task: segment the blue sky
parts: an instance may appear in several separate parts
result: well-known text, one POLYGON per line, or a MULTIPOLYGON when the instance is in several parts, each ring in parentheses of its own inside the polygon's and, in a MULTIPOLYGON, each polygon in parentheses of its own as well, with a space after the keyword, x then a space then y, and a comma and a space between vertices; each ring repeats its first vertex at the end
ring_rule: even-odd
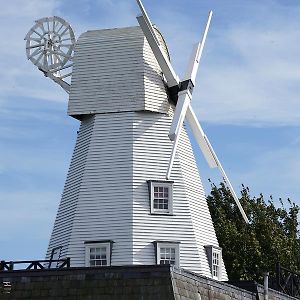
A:
MULTIPOLYGON (((170 49, 172 63, 179 75, 183 76, 193 43, 199 41, 209 10, 213 10, 214 14, 197 79, 192 105, 234 186, 238 193, 242 183, 250 187, 253 196, 261 192, 267 196, 272 194, 275 199, 289 197, 300 205, 300 188, 299 181, 300 159, 300 24, 299 20, 300 2, 284 0, 268 0, 260 1, 234 0, 218 1, 214 0, 158 1, 143 0, 152 21, 162 30, 170 49)), ((38 18, 55 15, 63 17, 71 24, 77 37, 86 30, 137 25, 136 16, 139 12, 135 0, 79 0, 75 1, 49 0, 12 0, 1 2, 0 21, 1 47, 0 52, 0 183, 1 218, 0 259, 12 260, 25 259, 42 259, 45 253, 72 153, 79 122, 66 115, 67 96, 63 90, 41 74, 26 58, 24 36, 38 18)), ((208 168, 200 152, 196 149, 196 154, 203 181, 208 191, 208 177, 217 183, 222 179, 217 171, 208 168)))

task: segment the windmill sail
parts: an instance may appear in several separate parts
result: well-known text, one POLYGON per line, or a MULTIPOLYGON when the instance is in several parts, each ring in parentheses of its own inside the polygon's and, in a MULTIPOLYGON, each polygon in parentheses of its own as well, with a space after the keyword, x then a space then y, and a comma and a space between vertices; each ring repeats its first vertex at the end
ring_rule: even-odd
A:
POLYGON ((149 43, 167 81, 168 87, 170 88, 169 92, 178 99, 172 123, 169 134, 170 139, 174 141, 170 156, 169 162, 166 175, 166 179, 170 179, 174 161, 185 116, 188 115, 187 120, 191 127, 196 140, 206 159, 211 167, 218 167, 225 180, 238 207, 246 223, 250 223, 242 207, 226 174, 213 149, 208 140, 205 136, 195 114, 194 114, 190 103, 192 98, 192 92, 195 85, 195 81, 203 49, 210 24, 212 16, 212 11, 210 11, 201 42, 194 48, 187 70, 185 80, 180 82, 171 65, 165 57, 159 44, 156 40, 154 31, 150 20, 141 1, 142 0, 137 0, 143 16, 137 17, 139 23, 149 43))

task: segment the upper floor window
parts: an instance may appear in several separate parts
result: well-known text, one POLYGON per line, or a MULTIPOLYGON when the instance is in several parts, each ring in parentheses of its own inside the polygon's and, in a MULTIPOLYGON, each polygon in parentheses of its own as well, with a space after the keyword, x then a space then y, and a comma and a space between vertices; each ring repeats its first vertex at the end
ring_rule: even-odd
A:
POLYGON ((172 214, 173 212, 173 182, 171 181, 148 181, 149 187, 150 205, 150 209, 151 213, 156 214, 172 214))
POLYGON ((111 264, 111 257, 112 241, 93 241, 91 242, 85 242, 85 265, 88 267, 93 267, 110 266, 111 264))
POLYGON ((221 275, 222 277, 221 270, 221 266, 222 248, 210 245, 209 246, 205 246, 208 260, 210 266, 212 277, 212 278, 217 280, 221 280, 221 275))

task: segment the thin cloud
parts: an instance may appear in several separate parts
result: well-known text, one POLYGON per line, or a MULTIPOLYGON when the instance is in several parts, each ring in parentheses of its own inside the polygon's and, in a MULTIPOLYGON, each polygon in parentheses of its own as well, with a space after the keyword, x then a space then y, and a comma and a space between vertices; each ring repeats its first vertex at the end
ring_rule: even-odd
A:
POLYGON ((293 147, 289 146, 284 148, 266 151, 259 154, 255 159, 254 164, 248 173, 245 169, 242 173, 235 174, 235 177, 244 179, 244 182, 251 182, 252 184, 251 188, 261 192, 267 196, 271 194, 273 195, 275 199, 288 197, 295 201, 299 201, 300 188, 299 185, 299 178, 298 178, 300 166, 300 160, 299 147, 293 147), (267 190, 266 187, 269 187, 272 186, 272 190, 267 190), (268 175, 272 173, 272 176, 268 175))
POLYGON ((0 107, 10 106, 8 97, 14 96, 20 98, 23 94, 36 98, 53 101, 63 101, 61 92, 53 93, 53 85, 47 84, 41 73, 37 70, 34 72, 33 68, 26 58, 24 37, 29 29, 34 25, 34 21, 42 17, 54 15, 62 1, 54 0, 45 1, 35 0, 16 0, 12 1, 7 1, 2 3, 0 15, 0 34, 2 38, 2 42, 0 50, 0 55, 3 59, 0 60, 0 75, 1 79, 0 86, 0 107))
MULTIPOLYGON (((265 25, 257 24, 242 24, 238 27, 227 29, 216 35, 209 53, 210 57, 205 67, 205 73, 201 78, 201 90, 197 90, 195 105, 202 120, 215 123, 236 124, 241 124, 249 126, 267 126, 300 125, 300 118, 299 114, 300 106, 299 96, 300 92, 300 74, 298 69, 300 64, 300 45, 294 41, 300 40, 300 25, 294 22, 294 18, 286 19, 275 10, 269 9, 268 18, 264 18, 265 25), (214 57, 221 56, 223 51, 226 55, 222 58, 217 59, 217 63, 212 62, 214 57), (272 26, 275 18, 277 20, 276 27, 272 26), (226 53, 230 53, 229 60, 226 53)), ((291 11, 295 8, 290 7, 291 11)))
MULTIPOLYGON (((238 6, 234 0, 226 3, 227 10, 222 11, 217 8, 221 5, 212 0, 211 8, 216 10, 203 54, 192 104, 200 119, 206 122, 218 124, 227 124, 251 126, 300 126, 300 103, 299 99, 300 89, 300 74, 299 70, 300 60, 300 44, 296 42, 300 39, 300 26, 298 20, 300 6, 283 6, 280 1, 244 1, 242 7, 238 6), (241 12, 231 13, 239 8, 241 12), (228 20, 228 15, 232 16, 228 20)), ((171 13, 164 7, 158 11, 153 10, 152 22, 159 15, 164 17, 158 18, 160 28, 166 35, 174 65, 179 75, 183 75, 193 43, 198 40, 201 29, 197 23, 206 21, 206 11, 198 16, 193 12, 189 20, 184 13, 174 9, 171 13)))
POLYGON ((20 19, 28 18, 32 18, 47 12, 55 10, 60 4, 61 0, 49 0, 45 1, 37 0, 25 0, 27 1, 19 0, 15 0, 13 1, 6 1, 2 3, 1 2, 1 6, 0 17, 4 17, 22 18, 20 19))
POLYGON ((1 234, 3 239, 8 239, 9 241, 12 235, 16 236, 17 235, 21 236, 24 235, 24 226, 33 236, 42 238, 46 231, 50 233, 54 216, 48 212, 50 211, 54 212, 58 203, 56 200, 57 196, 55 193, 48 192, 26 191, 19 192, 0 193, 0 199, 9 199, 9 201, 3 202, 1 204, 1 211, 2 215, 1 219, 1 223, 5 225, 10 230, 3 230, 1 234), (30 205, 28 205, 28 201, 30 201, 30 205), (23 223, 23 227, 19 225, 23 223))

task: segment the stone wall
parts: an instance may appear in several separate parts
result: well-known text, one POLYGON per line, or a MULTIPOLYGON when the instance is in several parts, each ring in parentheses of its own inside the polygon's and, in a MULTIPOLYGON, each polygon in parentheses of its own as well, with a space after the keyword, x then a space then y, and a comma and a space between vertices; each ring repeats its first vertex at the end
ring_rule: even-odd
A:
MULTIPOLYGON (((60 300, 148 300, 184 300, 188 299, 195 300, 252 300, 263 299, 263 290, 262 286, 254 285, 256 291, 248 291, 230 284, 213 280, 184 270, 166 266, 154 265, 156 266, 134 266, 90 268, 78 268, 41 270, 5 271, 0 272, 0 299, 7 300, 19 299, 60 300)), ((295 298, 289 297, 274 291, 270 291, 269 300, 294 300, 295 298)))
POLYGON ((176 300, 184 300, 188 299, 199 300, 210 300, 214 299, 219 300, 229 300, 233 299, 238 300, 256 300, 256 294, 226 283, 213 280, 209 278, 203 277, 193 273, 180 269, 173 268, 173 270, 171 273, 173 286, 174 296, 176 300))
MULTIPOLYGON (((274 290, 270 289, 269 292, 269 299, 267 300, 295 300, 295 298, 284 294, 274 290)), ((257 287, 259 299, 262 300, 264 299, 264 287, 262 285, 258 285, 257 287)), ((299 299, 298 297, 297 299, 299 299)))

